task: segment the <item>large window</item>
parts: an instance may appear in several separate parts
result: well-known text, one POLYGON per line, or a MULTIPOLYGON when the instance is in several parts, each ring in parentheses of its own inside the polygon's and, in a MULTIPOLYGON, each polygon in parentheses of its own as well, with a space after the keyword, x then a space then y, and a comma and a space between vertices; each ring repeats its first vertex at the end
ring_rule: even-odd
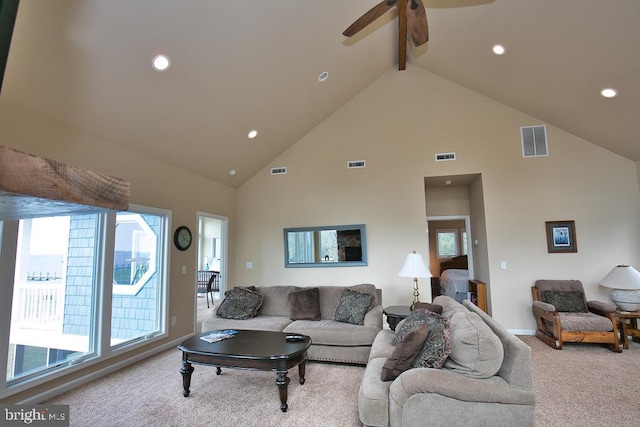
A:
POLYGON ((108 356, 109 351, 120 351, 123 346, 134 346, 165 334, 166 304, 166 283, 168 211, 132 206, 129 212, 61 216, 0 222, 0 265, 13 268, 13 275, 4 268, 0 272, 0 283, 11 299, 11 304, 2 304, 7 310, 0 310, 2 334, 9 337, 8 350, 0 358, 7 368, 0 396, 7 395, 7 390, 19 386, 27 380, 38 382, 38 378, 53 372, 79 365, 88 360, 108 356), (107 256, 106 248, 113 248, 113 254, 107 256))

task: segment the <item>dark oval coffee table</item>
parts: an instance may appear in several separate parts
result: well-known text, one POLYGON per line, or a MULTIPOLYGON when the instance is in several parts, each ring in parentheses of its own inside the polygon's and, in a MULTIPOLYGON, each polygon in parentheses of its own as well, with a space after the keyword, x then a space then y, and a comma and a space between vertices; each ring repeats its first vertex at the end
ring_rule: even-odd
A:
POLYGON ((307 357, 307 351, 311 344, 311 339, 306 335, 302 341, 289 342, 284 339, 288 334, 279 332, 243 330, 238 330, 238 334, 231 338, 212 343, 204 341, 199 337, 208 335, 215 331, 209 331, 195 336, 178 345, 178 349, 182 351, 182 365, 180 372, 183 378, 183 396, 187 397, 190 393, 191 376, 194 370, 192 364, 199 364, 216 366, 218 376, 222 367, 273 371, 277 373, 276 384, 278 388, 281 403, 280 408, 283 412, 287 412, 287 396, 289 380, 287 373, 290 368, 298 366, 300 385, 305 383, 305 368, 307 357))

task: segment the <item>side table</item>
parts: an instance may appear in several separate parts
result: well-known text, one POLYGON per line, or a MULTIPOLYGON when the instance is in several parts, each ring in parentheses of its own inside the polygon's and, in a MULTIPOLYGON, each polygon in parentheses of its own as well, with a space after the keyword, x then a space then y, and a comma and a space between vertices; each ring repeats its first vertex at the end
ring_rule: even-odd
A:
POLYGON ((640 311, 631 312, 625 311, 617 311, 616 314, 620 320, 621 325, 620 332, 623 346, 624 350, 629 348, 628 343, 628 336, 631 335, 633 340, 637 342, 640 341, 640 330, 638 324, 638 319, 640 319, 640 311))
POLYGON ((411 314, 410 306, 399 306, 390 306, 383 309, 383 313, 387 316, 387 322, 391 330, 394 331, 397 324, 411 314))

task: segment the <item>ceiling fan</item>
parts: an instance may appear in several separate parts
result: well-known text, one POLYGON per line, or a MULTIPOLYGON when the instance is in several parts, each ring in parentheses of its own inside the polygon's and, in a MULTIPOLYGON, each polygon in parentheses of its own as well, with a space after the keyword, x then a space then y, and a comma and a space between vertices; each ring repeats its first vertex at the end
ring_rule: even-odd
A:
POLYGON ((425 8, 422 0, 383 0, 365 13, 346 29, 343 33, 344 36, 350 37, 356 34, 389 10, 396 4, 398 9, 399 47, 399 70, 406 70, 406 48, 408 27, 413 41, 416 47, 428 42, 428 26, 425 8))

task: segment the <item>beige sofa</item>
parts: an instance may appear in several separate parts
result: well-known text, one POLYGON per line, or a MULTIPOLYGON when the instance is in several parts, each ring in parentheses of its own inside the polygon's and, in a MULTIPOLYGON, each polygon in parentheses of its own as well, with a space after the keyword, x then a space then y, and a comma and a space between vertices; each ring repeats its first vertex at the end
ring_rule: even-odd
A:
MULTIPOLYGON (((384 363, 396 348, 390 345, 395 332, 388 330, 381 331, 375 339, 359 392, 358 403, 360 419, 364 425, 371 426, 409 427, 434 426, 531 426, 535 424, 534 411, 535 397, 533 389, 530 348, 520 340, 467 300, 461 304, 447 296, 439 296, 432 302, 443 306, 442 318, 450 318, 451 354, 441 369, 412 368, 403 372, 393 381, 381 381, 381 374, 384 363), (465 372, 469 365, 462 367, 452 358, 459 352, 466 352, 467 360, 477 357, 469 370, 465 372), (477 373, 492 362, 498 371, 495 375, 484 378, 477 373), (484 337, 473 335, 476 329, 484 332, 484 337), (491 337, 492 344, 486 337, 492 333, 500 340, 491 337), (482 358, 485 350, 489 356, 482 358), (489 329, 478 323, 484 323, 489 329)), ((395 330, 401 327, 402 321, 395 330)))
POLYGON ((214 305, 212 316, 203 321, 202 332, 218 329, 239 329, 281 331, 288 333, 304 334, 310 336, 312 341, 308 354, 310 360, 363 364, 367 363, 372 344, 378 332, 382 331, 382 321, 381 290, 370 284, 361 284, 352 286, 318 286, 321 316, 321 320, 290 320, 291 309, 289 299, 289 293, 311 287, 285 286, 256 286, 256 291, 263 297, 262 304, 255 317, 242 320, 217 317, 217 313, 220 303, 214 305), (333 321, 336 308, 345 288, 374 295, 374 305, 366 314, 362 325, 333 321))

